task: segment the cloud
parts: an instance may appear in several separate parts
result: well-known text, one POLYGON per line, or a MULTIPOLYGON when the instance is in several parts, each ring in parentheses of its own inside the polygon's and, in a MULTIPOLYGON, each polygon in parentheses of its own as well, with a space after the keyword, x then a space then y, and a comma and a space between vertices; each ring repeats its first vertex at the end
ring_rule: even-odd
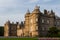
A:
POLYGON ((11 6, 9 7, 13 6, 13 3, 15 6, 16 1, 12 0, 0 0, 0 7, 7 7, 11 6))
POLYGON ((24 10, 21 8, 24 7, 23 4, 22 4, 23 2, 19 0, 0 0, 0 18, 1 20, 0 20, 0 25, 4 25, 4 22, 5 22, 10 19, 10 20, 13 20, 14 22, 18 20, 20 21, 23 19, 23 13, 22 13, 22 9, 24 13, 24 10), (21 17, 20 16, 21 16, 21 17), (19 17, 19 18, 18 18, 19 17), (15 19, 16 19, 16 20, 15 19), (21 19, 21 20, 20 19, 21 19), (15 21, 14 20, 15 20, 15 21))
POLYGON ((43 0, 43 2, 49 2, 53 0, 51 0, 43 0))
POLYGON ((29 0, 30 3, 35 3, 39 1, 40 0, 29 0))
POLYGON ((4 22, 6 22, 6 20, 10 19, 11 20, 15 22, 15 21, 19 20, 20 21, 20 20, 23 20, 25 15, 24 14, 25 14, 27 9, 30 8, 30 11, 32 11, 32 10, 36 4, 39 4, 42 7, 40 9, 43 9, 44 10, 45 7, 48 10, 52 8, 53 10, 55 10, 56 13, 60 13, 60 11, 59 11, 60 9, 59 8, 60 8, 60 6, 59 5, 60 5, 60 1, 53 0, 53 1, 52 0, 0 0, 0 18, 1 20, 0 20, 0 25, 4 24, 4 22), (55 9, 56 7, 57 9, 55 9), (59 4, 57 5, 57 4, 59 4), (51 2, 52 1, 52 2, 51 2), (16 19, 16 20, 15 19, 16 19), (15 20, 15 21, 14 20, 15 20))
POLYGON ((29 3, 38 3, 49 2, 54 0, 29 0, 29 3))

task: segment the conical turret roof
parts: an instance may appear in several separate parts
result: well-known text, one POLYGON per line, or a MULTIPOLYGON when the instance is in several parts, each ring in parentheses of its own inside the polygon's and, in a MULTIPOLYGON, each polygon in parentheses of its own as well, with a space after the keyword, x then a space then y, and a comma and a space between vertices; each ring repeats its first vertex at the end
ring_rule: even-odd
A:
POLYGON ((30 13, 29 9, 28 9, 25 16, 29 16, 30 14, 30 13))
POLYGON ((29 8, 26 13, 30 13, 29 8))

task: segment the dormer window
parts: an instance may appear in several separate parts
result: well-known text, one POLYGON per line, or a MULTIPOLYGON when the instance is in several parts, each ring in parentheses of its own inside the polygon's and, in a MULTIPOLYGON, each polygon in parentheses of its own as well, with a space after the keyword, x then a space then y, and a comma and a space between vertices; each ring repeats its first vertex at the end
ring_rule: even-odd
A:
POLYGON ((57 24, 58 25, 60 25, 58 21, 57 24))

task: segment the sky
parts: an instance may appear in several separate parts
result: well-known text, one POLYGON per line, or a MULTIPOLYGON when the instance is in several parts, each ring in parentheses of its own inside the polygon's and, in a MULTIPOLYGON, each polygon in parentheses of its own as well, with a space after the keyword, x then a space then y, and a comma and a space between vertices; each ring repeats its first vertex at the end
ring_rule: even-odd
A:
POLYGON ((55 13, 56 15, 60 16, 60 0, 0 0, 0 26, 3 26, 6 22, 6 21, 10 20, 12 22, 17 22, 18 21, 19 22, 24 21, 24 17, 28 9, 31 11, 29 12, 32 12, 35 6, 38 5, 40 6, 40 11, 42 11, 43 13, 44 9, 48 9, 46 10, 51 11, 51 8, 55 13))

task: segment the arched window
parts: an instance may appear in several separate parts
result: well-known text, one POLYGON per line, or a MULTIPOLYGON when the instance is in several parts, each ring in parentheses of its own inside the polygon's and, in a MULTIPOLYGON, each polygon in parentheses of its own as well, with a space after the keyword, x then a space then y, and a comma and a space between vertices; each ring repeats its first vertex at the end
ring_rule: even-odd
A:
POLYGON ((36 26, 35 29, 38 30, 38 26, 36 26))

